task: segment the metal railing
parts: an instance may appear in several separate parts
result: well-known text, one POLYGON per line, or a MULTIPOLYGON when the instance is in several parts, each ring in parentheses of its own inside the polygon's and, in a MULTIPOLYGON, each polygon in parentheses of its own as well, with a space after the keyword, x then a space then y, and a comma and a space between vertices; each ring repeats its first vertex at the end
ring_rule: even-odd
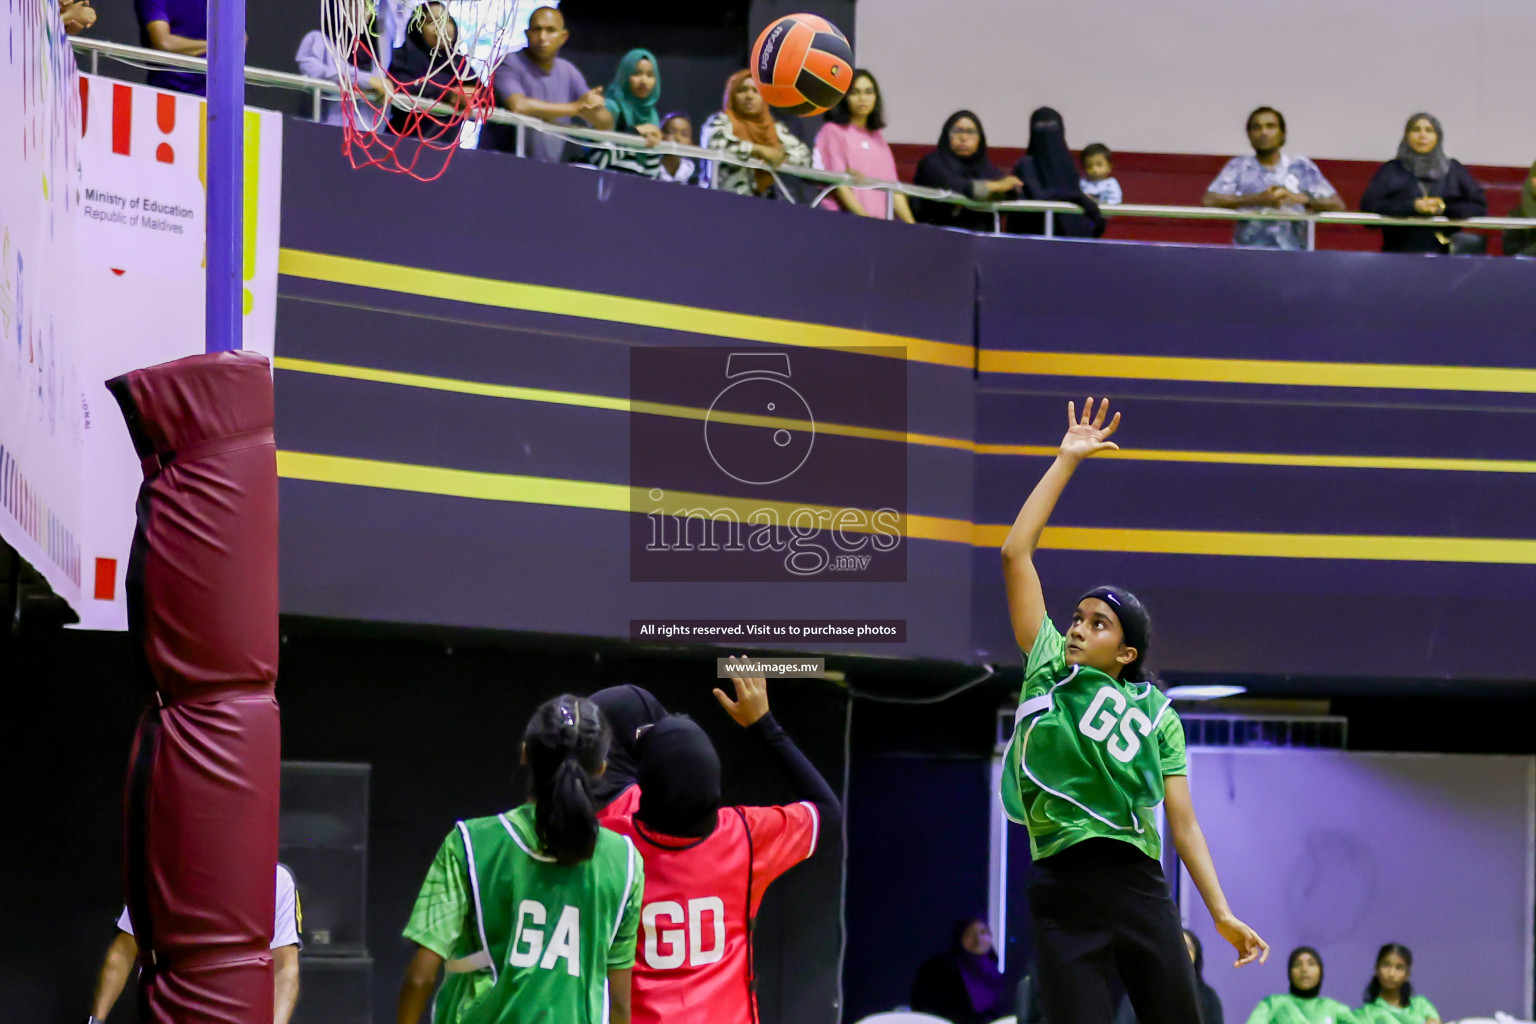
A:
MULTIPOLYGON (((793 192, 784 185, 781 175, 821 184, 812 206, 840 187, 885 191, 927 201, 956 205, 993 214, 995 231, 1000 231, 1002 215, 1011 212, 1044 213, 1044 236, 1055 236, 1057 214, 1081 214, 1081 208, 1069 202, 1037 200, 982 202, 950 191, 901 182, 870 179, 800 165, 782 164, 776 167, 760 160, 742 158, 720 150, 663 141, 648 145, 636 135, 555 123, 497 108, 485 120, 517 128, 517 153, 522 154, 527 131, 549 134, 592 148, 684 157, 699 161, 730 164, 770 173, 784 197, 794 202, 793 192)), ((1480 217, 1455 220, 1443 217, 1399 218, 1359 212, 1292 213, 1273 210, 1232 210, 1199 206, 1121 204, 1100 206, 1105 217, 1139 217, 1163 219, 1241 221, 1266 220, 1306 223, 1306 249, 1313 249, 1318 225, 1361 226, 1375 228, 1395 226, 1497 230, 1536 228, 1536 221, 1514 217, 1480 217)), ((98 75, 102 57, 138 67, 151 66, 206 72, 207 60, 84 37, 70 38, 75 51, 89 54, 90 72, 98 75)), ((343 93, 337 81, 249 66, 245 67, 246 84, 309 93, 313 120, 321 120, 323 101, 340 101, 343 93)), ((395 95, 394 105, 410 108, 410 99, 395 95)))

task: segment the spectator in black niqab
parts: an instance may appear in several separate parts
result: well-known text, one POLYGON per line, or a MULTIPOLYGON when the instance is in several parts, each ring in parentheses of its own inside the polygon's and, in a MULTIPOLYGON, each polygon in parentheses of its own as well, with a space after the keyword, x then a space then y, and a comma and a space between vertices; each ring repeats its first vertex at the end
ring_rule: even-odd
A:
POLYGON ((985 1024, 1008 1012, 1009 995, 1007 985, 997 963, 998 959, 985 921, 974 916, 960 919, 953 930, 950 951, 924 962, 914 983, 911 1004, 913 1011, 931 1013, 958 1024, 985 1024))
MULTIPOLYGON (((1057 213, 1054 218, 1054 235, 1066 237, 1100 237, 1105 233, 1106 223, 1096 202, 1084 194, 1081 188, 1081 179, 1067 143, 1061 115, 1050 107, 1040 107, 1031 114, 1029 147, 1026 155, 1014 166, 1013 174, 1023 182, 1023 198, 1074 203, 1083 209, 1084 215, 1057 213)), ((1008 215, 1010 233, 1037 235, 1044 233, 1045 213, 1015 213, 1008 215)))
MULTIPOLYGON (((951 114, 944 124, 936 150, 924 156, 915 171, 914 184, 948 190, 980 202, 999 201, 1017 197, 1021 182, 989 161, 986 136, 978 117, 967 109, 951 114)), ((972 209, 959 205, 928 200, 912 200, 914 218, 920 222, 977 231, 992 231, 996 223, 991 212, 972 209)))
MULTIPOLYGON (((1417 113, 1408 120, 1396 157, 1379 167, 1361 199, 1361 211, 1393 217, 1422 217, 1443 216, 1456 220, 1486 215, 1488 207, 1484 191, 1462 164, 1446 155, 1440 121, 1428 113, 1417 113)), ((1442 226, 1408 227, 1382 227, 1382 252, 1448 253, 1459 229, 1442 226)))

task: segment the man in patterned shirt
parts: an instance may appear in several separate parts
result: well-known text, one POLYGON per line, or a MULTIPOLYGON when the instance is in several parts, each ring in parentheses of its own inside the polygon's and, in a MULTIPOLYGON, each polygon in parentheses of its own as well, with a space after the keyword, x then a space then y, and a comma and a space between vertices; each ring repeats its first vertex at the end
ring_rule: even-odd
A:
MULTIPOLYGON (((1259 107, 1248 116, 1247 133, 1255 154, 1231 158, 1201 199, 1204 206, 1242 210, 1272 210, 1288 213, 1343 211, 1344 203, 1316 165, 1308 157, 1285 153, 1286 127, 1284 116, 1272 107, 1259 107)), ((1241 247, 1301 250, 1306 248, 1306 225, 1304 221, 1268 220, 1238 221, 1234 234, 1234 245, 1241 247)))

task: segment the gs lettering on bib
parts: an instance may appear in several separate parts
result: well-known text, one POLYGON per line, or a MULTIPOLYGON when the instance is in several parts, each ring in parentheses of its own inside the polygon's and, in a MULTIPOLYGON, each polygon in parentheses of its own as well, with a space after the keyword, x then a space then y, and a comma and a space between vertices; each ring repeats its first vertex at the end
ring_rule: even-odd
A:
POLYGON ((1164 797, 1163 776, 1186 773, 1182 725, 1167 698, 1151 684, 1123 682, 1096 669, 1066 664, 1064 639, 1046 619, 1027 658, 1025 685, 1014 734, 1006 753, 1001 797, 1010 818, 1029 827, 1033 857, 1039 860, 1086 838, 1111 837, 1131 842, 1156 860, 1162 853, 1155 823, 1155 809, 1164 797))
POLYGON ((1151 736, 1153 723, 1143 711, 1134 707, 1127 707, 1127 699, 1113 685, 1105 685, 1098 691, 1079 724, 1080 732, 1094 741, 1108 741, 1106 745, 1111 755, 1123 763, 1130 763, 1140 749, 1142 738, 1151 736))

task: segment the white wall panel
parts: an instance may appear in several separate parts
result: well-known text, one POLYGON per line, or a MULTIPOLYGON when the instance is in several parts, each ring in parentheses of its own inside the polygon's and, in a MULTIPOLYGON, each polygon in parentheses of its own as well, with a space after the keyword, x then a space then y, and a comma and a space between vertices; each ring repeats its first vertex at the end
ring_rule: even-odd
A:
POLYGON ((1272 104, 1286 113, 1291 149, 1314 157, 1383 160, 1392 157, 1407 115, 1426 108, 1445 123, 1448 152, 1465 163, 1528 165, 1536 156, 1536 2, 1529 0, 1290 0, 1283 4, 1240 0, 860 0, 857 7, 857 60, 882 79, 892 141, 933 143, 947 114, 968 107, 982 116, 993 145, 1024 145, 1030 110, 1046 104, 1062 111, 1073 147, 1099 140, 1118 150, 1218 154, 1245 151, 1244 117, 1255 105, 1272 104))

